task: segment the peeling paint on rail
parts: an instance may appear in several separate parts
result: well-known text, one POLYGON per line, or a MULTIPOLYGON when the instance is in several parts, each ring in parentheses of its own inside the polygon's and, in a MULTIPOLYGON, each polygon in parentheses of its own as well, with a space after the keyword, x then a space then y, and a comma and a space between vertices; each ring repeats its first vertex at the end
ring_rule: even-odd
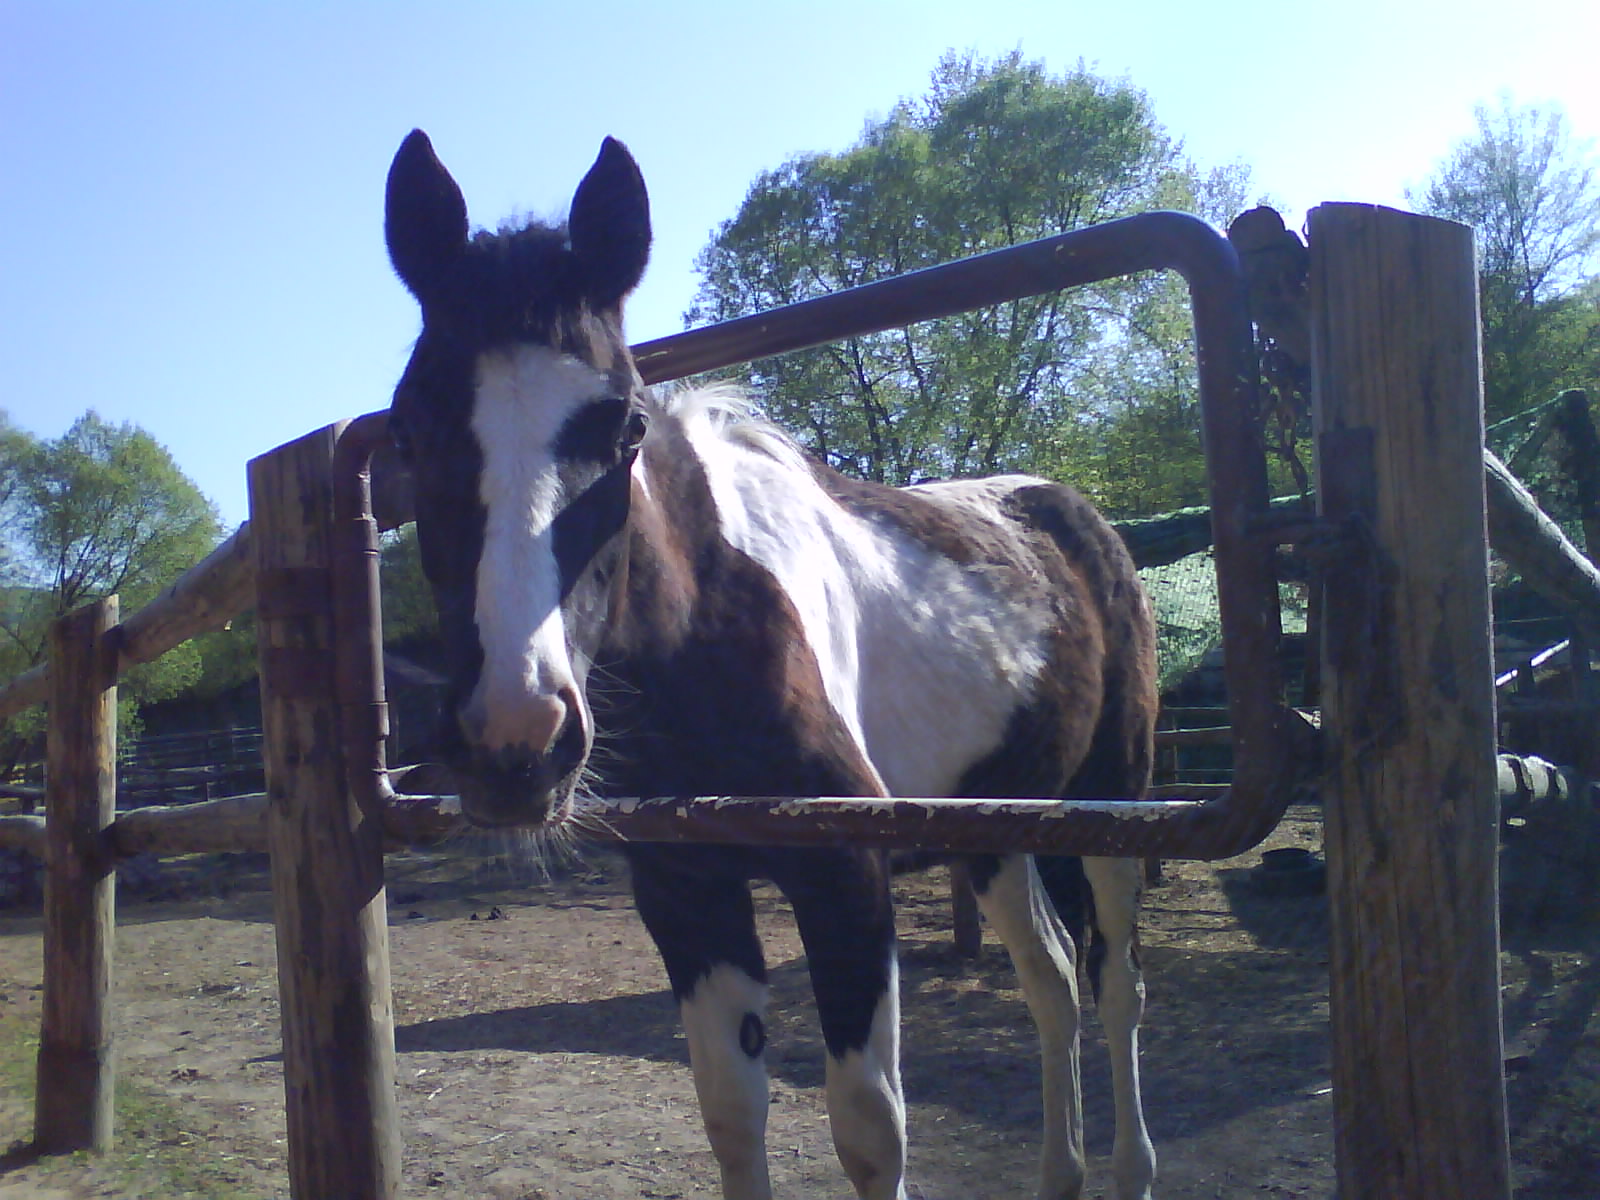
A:
POLYGON ((707 812, 745 812, 764 816, 793 817, 849 814, 903 820, 954 813, 976 816, 1000 815, 1045 820, 1063 819, 1075 812, 1093 812, 1128 821, 1153 821, 1171 818, 1178 809, 1205 802, 1199 799, 1150 801, 1083 799, 1058 800, 1012 799, 833 797, 757 797, 709 796, 692 798, 615 798, 585 801, 584 813, 629 816, 649 805, 681 819, 693 819, 707 812))

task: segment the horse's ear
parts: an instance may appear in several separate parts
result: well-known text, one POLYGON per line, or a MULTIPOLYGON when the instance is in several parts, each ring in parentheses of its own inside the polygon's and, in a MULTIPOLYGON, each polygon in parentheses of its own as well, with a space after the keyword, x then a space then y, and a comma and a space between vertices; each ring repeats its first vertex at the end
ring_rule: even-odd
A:
POLYGON ((632 156, 621 142, 607 136, 595 162, 578 187, 572 205, 568 224, 571 247, 583 270, 586 294, 596 308, 614 307, 640 282, 647 262, 651 239, 648 196, 643 178, 632 156))
POLYGON ((458 187, 436 156, 430 141, 421 130, 414 130, 403 142, 394 159, 387 178, 385 218, 385 235, 391 261, 398 275, 419 302, 437 296, 450 273, 450 265, 466 244, 468 226, 465 202, 458 187))

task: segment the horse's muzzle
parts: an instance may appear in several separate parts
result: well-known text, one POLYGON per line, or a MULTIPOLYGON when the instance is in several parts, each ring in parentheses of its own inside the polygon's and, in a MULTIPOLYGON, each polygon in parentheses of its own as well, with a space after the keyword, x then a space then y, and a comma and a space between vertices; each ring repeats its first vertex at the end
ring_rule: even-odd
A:
POLYGON ((492 710, 480 700, 459 710, 446 735, 445 757, 458 779, 462 811, 472 823, 483 827, 544 826, 558 824, 570 813, 572 796, 588 756, 589 738, 583 708, 571 688, 546 695, 516 698, 520 703, 501 703, 492 710))
POLYGON ((572 798, 583 764, 586 749, 581 731, 574 726, 571 736, 563 736, 547 754, 537 756, 520 747, 490 751, 481 747, 471 749, 454 766, 463 814, 476 826, 496 828, 558 825, 570 814, 572 798))

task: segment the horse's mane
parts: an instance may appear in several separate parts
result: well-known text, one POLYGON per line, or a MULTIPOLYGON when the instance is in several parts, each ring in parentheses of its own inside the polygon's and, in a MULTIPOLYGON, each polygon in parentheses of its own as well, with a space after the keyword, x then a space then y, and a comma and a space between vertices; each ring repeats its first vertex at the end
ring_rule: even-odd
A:
POLYGON ((810 455, 790 434, 765 417, 743 387, 728 381, 716 381, 709 384, 655 389, 655 406, 660 413, 676 421, 692 436, 698 431, 764 456, 803 474, 810 473, 810 455))

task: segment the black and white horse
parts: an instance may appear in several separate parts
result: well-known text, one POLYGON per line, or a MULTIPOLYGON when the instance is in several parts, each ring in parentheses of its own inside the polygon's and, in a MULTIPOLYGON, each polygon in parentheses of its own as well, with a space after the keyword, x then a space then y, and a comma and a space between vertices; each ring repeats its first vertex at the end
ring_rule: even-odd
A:
MULTIPOLYGON (((645 269, 651 237, 645 185, 629 152, 609 138, 575 194, 567 225, 469 235, 464 199, 420 131, 402 144, 387 179, 386 235, 394 268, 422 306, 423 328, 390 409, 394 436, 414 475, 418 536, 450 663, 449 755, 467 815, 482 826, 559 826, 581 812, 585 793, 1140 797, 1149 784, 1155 703, 1152 613, 1117 534, 1071 489, 1021 475, 896 489, 850 480, 817 463, 722 391, 655 397, 642 386, 622 333, 622 303, 645 269)), ((896 948, 887 857, 869 848, 782 849, 629 845, 636 905, 659 949, 682 1015, 705 1126, 730 1199, 766 1198, 765 964, 753 921, 750 880, 771 879, 791 902, 804 944, 827 1049, 826 1098, 837 1155, 860 1197, 888 1200, 905 1196, 905 1113, 899 1076, 896 948)), ((1045 1119, 1039 1196, 1080 1196, 1084 1161, 1078 1062, 1079 1009, 1073 944, 1029 856, 974 856, 971 869, 984 913, 1012 956, 1041 1040, 1045 1119)), ((1112 1057, 1117 1131, 1112 1164, 1122 1198, 1147 1198, 1155 1163, 1138 1099, 1137 1028, 1144 1001, 1135 927, 1139 872, 1129 860, 1053 860, 1062 912, 1090 916, 1089 964, 1112 1057)))

